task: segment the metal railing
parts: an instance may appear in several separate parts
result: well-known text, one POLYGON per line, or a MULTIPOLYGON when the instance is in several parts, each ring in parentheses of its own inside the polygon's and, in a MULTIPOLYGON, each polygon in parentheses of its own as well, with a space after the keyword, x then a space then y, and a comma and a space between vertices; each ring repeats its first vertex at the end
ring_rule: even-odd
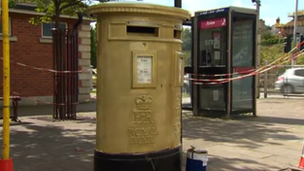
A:
POLYGON ((66 120, 69 119, 76 119, 76 109, 78 101, 78 71, 78 54, 78 30, 72 30, 68 31, 60 29, 53 31, 53 43, 54 65, 54 69, 59 72, 54 73, 54 83, 53 98, 54 96, 53 118, 56 119, 66 120), (60 72, 61 71, 73 71, 69 73, 60 72))

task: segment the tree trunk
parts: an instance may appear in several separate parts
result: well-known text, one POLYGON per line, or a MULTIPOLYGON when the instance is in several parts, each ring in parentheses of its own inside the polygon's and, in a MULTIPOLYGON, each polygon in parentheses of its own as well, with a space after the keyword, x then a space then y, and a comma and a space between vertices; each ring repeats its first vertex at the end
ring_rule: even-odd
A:
MULTIPOLYGON (((54 2, 55 8, 54 22, 55 24, 55 30, 53 30, 53 39, 54 57, 55 68, 54 69, 58 71, 62 71, 63 70, 62 65, 63 61, 62 58, 61 47, 59 46, 62 46, 61 37, 60 24, 60 3, 57 3, 59 2, 55 0, 54 2)), ((63 84, 62 80, 63 74, 59 73, 55 73, 55 79, 54 79, 56 83, 56 91, 54 95, 56 100, 56 103, 62 103, 62 84, 63 84)), ((64 120, 65 118, 65 114, 63 110, 63 106, 57 106, 56 109, 57 110, 56 113, 59 114, 59 118, 55 118, 57 119, 64 120)))
POLYGON ((60 18, 60 12, 61 14, 60 7, 60 3, 56 3, 54 4, 55 6, 55 22, 54 20, 55 24, 55 28, 58 30, 59 30, 60 18))

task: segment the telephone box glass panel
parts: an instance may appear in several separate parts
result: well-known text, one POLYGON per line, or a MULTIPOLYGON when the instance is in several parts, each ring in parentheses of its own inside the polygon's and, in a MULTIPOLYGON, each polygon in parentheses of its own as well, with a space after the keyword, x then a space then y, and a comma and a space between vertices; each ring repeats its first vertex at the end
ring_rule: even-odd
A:
POLYGON ((226 25, 227 27, 227 21, 226 17, 217 17, 219 18, 206 19, 200 20, 199 25, 199 58, 199 66, 202 67, 207 66, 205 67, 220 66, 226 66, 226 58, 227 46, 226 42, 227 30, 226 25))
POLYGON ((201 87, 200 90, 200 97, 205 97, 200 99, 200 108, 206 110, 224 111, 226 110, 225 95, 224 91, 225 91, 223 86, 218 85, 218 86, 201 87))
MULTIPOLYGON (((256 15, 239 13, 233 13, 232 34, 232 68, 233 72, 242 73, 240 74, 232 76, 235 77, 243 76, 254 70, 255 62, 255 45, 256 39, 255 41, 256 32, 255 34, 256 28, 256 15)), ((255 76, 251 76, 232 82, 232 111, 244 111, 253 109, 254 88, 255 88, 254 82, 255 76)))
POLYGON ((236 20, 233 24, 232 35, 233 35, 232 46, 232 63, 233 67, 240 66, 253 66, 254 44, 254 22, 256 22, 252 19, 240 19, 236 18, 236 20))

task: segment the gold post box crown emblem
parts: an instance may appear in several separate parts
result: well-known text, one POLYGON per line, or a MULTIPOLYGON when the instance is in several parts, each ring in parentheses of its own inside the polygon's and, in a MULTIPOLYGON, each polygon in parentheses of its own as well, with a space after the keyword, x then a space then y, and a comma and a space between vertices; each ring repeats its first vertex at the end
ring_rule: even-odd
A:
POLYGON ((140 110, 146 110, 150 109, 152 102, 152 96, 142 95, 143 96, 138 96, 135 102, 136 104, 137 109, 140 110))

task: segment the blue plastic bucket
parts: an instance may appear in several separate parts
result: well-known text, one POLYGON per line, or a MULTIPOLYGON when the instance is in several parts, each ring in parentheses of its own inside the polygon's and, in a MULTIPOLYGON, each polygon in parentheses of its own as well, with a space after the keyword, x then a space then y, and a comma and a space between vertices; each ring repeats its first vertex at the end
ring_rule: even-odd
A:
POLYGON ((186 169, 186 171, 206 171, 207 167, 208 158, 208 154, 207 150, 201 149, 203 150, 197 150, 193 148, 192 148, 187 151, 186 169))

